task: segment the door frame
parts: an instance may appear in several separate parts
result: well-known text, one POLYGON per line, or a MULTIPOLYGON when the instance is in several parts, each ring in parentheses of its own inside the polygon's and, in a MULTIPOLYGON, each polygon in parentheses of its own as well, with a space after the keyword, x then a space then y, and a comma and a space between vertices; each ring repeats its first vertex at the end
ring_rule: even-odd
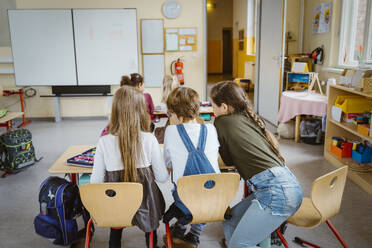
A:
POLYGON ((221 62, 222 74, 224 74, 224 55, 223 57, 224 51, 224 47, 223 40, 224 42, 223 35, 224 30, 228 30, 231 31, 231 66, 232 64, 231 69, 231 74, 233 71, 233 27, 223 27, 222 30, 222 54, 221 58, 222 56, 221 62))
MULTIPOLYGON (((261 49, 260 42, 261 32, 262 4, 262 0, 257 0, 256 5, 256 9, 257 13, 256 18, 256 36, 255 40, 256 52, 255 62, 256 66, 255 71, 255 82, 256 84, 254 90, 254 107, 255 111, 259 114, 258 110, 259 100, 258 102, 259 97, 260 71, 260 53, 261 49)), ((279 84, 279 90, 278 95, 279 93, 278 111, 279 111, 283 80, 284 72, 285 48, 286 23, 286 18, 287 0, 282 0, 282 18, 281 51, 281 55, 280 62, 281 60, 279 84)), ((271 123, 275 126, 277 124, 271 123)))

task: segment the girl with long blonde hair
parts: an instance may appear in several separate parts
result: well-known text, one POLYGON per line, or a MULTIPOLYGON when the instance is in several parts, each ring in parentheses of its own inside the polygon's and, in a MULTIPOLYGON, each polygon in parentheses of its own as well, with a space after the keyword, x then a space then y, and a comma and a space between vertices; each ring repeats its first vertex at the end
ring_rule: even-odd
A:
MULTIPOLYGON (((123 86, 116 91, 112 107, 111 118, 107 135, 100 138, 98 142, 94 162, 93 170, 91 178, 91 183, 113 182, 140 182, 143 186, 143 201, 132 222, 146 233, 147 248, 149 243, 149 233, 154 230, 154 243, 156 248, 156 231, 165 209, 165 204, 162 194, 155 181, 160 182, 164 182, 168 179, 168 175, 162 155, 160 147, 155 137, 150 131, 150 126, 151 120, 149 115, 146 110, 145 101, 142 93, 138 89, 128 86, 123 86)), ((111 229, 109 245, 110 248, 117 248, 121 247, 121 243, 122 229, 111 229)))

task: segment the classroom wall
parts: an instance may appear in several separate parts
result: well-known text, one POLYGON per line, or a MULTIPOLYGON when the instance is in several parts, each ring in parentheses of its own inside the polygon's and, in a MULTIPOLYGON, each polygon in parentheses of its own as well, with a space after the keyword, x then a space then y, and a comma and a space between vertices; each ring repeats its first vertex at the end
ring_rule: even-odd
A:
POLYGON ((286 33, 291 32, 293 41, 289 42, 288 43, 288 54, 295 54, 299 53, 299 42, 300 38, 299 35, 301 11, 301 0, 287 0, 287 11, 286 16, 287 20, 286 27, 286 33))
POLYGON ((223 28, 232 28, 233 22, 233 1, 227 0, 215 0, 211 1, 207 1, 217 6, 214 8, 207 8, 207 38, 208 42, 207 45, 207 49, 208 73, 223 73, 223 46, 222 39, 223 28))
MULTIPOLYGON (((24 9, 31 8, 39 9, 46 8, 130 8, 137 8, 138 28, 138 46, 140 50, 140 18, 164 18, 164 27, 196 27, 198 31, 197 36, 197 52, 171 53, 167 53, 165 59, 166 73, 170 74, 170 63, 179 57, 183 56, 184 62, 185 85, 195 89, 203 100, 205 94, 203 83, 204 74, 203 63, 203 21, 204 11, 203 0, 198 0, 178 1, 181 5, 182 10, 180 16, 176 19, 170 20, 163 17, 161 10, 162 5, 167 0, 104 0, 31 0, 16 0, 16 7, 24 9)), ((63 117, 79 117, 102 116, 107 115, 110 111, 107 105, 106 97, 99 97, 95 98, 61 98, 61 113, 63 117)), ((37 96, 25 100, 26 106, 26 113, 28 117, 54 117, 54 109, 52 100, 47 98, 40 98, 39 95, 47 94, 51 94, 51 87, 34 87, 37 91, 37 96)), ((18 98, 14 95, 0 100, 0 106, 7 106, 15 102, 15 104, 8 109, 15 111, 19 110, 18 98)), ((148 88, 144 90, 151 94, 155 105, 159 104, 161 99, 161 87, 157 88, 148 88)), ((14 75, 0 75, 0 84, 7 86, 15 86, 14 75)), ((0 58, 11 58, 11 47, 0 47, 0 58)), ((142 59, 139 55, 139 70, 142 71, 142 59)), ((0 69, 4 67, 12 67, 12 64, 0 64, 0 69)), ((119 87, 112 86, 112 93, 119 87)))
POLYGON ((255 55, 247 55, 247 43, 252 44, 254 41, 255 37, 251 36, 247 37, 247 23, 248 7, 247 0, 234 0, 233 5, 233 78, 243 78, 254 79, 254 67, 255 55), (244 30, 244 50, 239 51, 239 30, 244 30))
POLYGON ((305 0, 304 30, 303 45, 303 53, 309 53, 316 48, 324 44, 324 51, 325 57, 323 65, 314 65, 314 70, 320 73, 320 80, 327 80, 329 76, 334 76, 338 77, 340 75, 334 75, 330 73, 322 71, 322 68, 337 67, 337 62, 339 43, 339 31, 340 27, 341 15, 342 1, 338 0, 305 0), (332 5, 332 12, 330 32, 321 34, 312 34, 312 22, 314 7, 322 3, 326 3, 331 1, 332 5))

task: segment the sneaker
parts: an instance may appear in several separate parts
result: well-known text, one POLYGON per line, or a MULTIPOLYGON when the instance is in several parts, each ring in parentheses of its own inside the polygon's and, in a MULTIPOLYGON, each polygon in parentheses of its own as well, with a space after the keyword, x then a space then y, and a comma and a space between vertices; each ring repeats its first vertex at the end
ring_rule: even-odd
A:
MULTIPOLYGON (((172 240, 172 244, 174 245, 174 248, 176 248, 179 246, 177 245, 182 245, 183 242, 184 244, 183 237, 184 239, 184 234, 186 230, 176 226, 171 226, 170 228, 170 232, 172 240)), ((164 244, 167 244, 167 238, 166 233, 163 237, 164 244)))
POLYGON ((200 243, 199 236, 197 236, 189 232, 189 233, 186 234, 183 239, 186 243, 188 243, 186 247, 194 248, 198 247, 198 246, 200 243))

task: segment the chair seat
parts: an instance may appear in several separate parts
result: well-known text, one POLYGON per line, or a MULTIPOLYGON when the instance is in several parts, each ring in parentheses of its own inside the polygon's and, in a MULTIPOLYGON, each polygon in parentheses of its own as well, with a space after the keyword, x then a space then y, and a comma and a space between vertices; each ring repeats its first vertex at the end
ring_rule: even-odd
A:
POLYGON ((321 216, 317 209, 314 206, 311 199, 306 197, 304 197, 302 203, 300 207, 295 214, 288 219, 287 222, 293 225, 300 227, 307 228, 311 228, 316 226, 321 223, 321 216))

